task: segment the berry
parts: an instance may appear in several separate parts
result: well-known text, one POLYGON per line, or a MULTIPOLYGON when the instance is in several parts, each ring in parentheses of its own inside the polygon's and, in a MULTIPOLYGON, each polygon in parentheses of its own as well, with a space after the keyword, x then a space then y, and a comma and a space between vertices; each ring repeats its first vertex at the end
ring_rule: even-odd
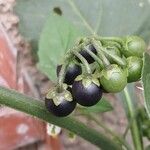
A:
POLYGON ((127 83, 127 71, 122 69, 117 65, 115 64, 113 64, 107 67, 108 68, 103 69, 100 75, 100 82, 105 91, 112 93, 121 92, 119 91, 123 90, 127 83))
POLYGON ((133 82, 134 82, 140 79, 142 70, 143 63, 142 59, 135 56, 130 56, 132 57, 128 57, 127 60, 128 75, 127 79, 128 81, 128 83, 133 82))
POLYGON ((64 92, 58 93, 57 90, 53 89, 55 90, 53 90, 49 92, 51 94, 47 94, 46 98, 45 99, 45 105, 48 111, 52 113, 54 115, 58 117, 64 117, 70 114, 71 113, 72 113, 76 106, 76 102, 72 99, 72 96, 70 92, 68 92, 72 89, 67 90, 69 89, 62 91, 64 92))
MULTIPOLYGON (((71 62, 67 68, 66 73, 64 80, 64 83, 69 84, 67 85, 72 85, 76 77, 82 73, 82 70, 80 65, 72 63, 71 62)), ((57 77, 59 74, 60 70, 62 66, 63 65, 59 65, 58 67, 57 65, 57 77)))
POLYGON ((146 48, 146 44, 143 39, 137 36, 128 36, 130 37, 126 37, 125 42, 125 49, 122 51, 125 56, 127 57, 132 56, 143 57, 143 54, 146 48))
MULTIPOLYGON (((79 53, 86 59, 89 64, 94 62, 94 59, 85 51, 87 50, 82 49, 79 53)), ((93 45, 88 45, 88 49, 90 50, 95 54, 97 54, 97 52, 93 45)), ((77 60, 80 62, 80 60, 78 58, 77 60)))
POLYGON ((96 79, 91 78, 87 77, 86 78, 82 78, 82 79, 77 81, 77 79, 73 84, 72 89, 72 93, 73 97, 76 101, 79 104, 83 106, 92 106, 99 102, 102 96, 102 89, 100 88, 99 81, 96 79))

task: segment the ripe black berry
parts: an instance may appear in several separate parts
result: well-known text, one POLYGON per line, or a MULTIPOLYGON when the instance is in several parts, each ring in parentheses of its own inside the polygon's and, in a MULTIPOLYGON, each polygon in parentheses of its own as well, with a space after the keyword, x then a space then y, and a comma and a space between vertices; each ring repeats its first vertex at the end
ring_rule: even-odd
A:
POLYGON ((52 98, 49 98, 49 96, 46 96, 45 101, 45 105, 48 111, 52 113, 54 115, 58 117, 64 117, 70 114, 71 113, 72 113, 76 106, 76 102, 73 100, 72 99, 71 93, 67 90, 66 90, 61 93, 53 92, 53 93, 51 92, 53 96, 52 98))
MULTIPOLYGON (((72 85, 76 77, 82 73, 82 70, 80 65, 72 63, 70 63, 66 71, 65 80, 64 78, 64 83, 69 84, 67 85, 72 85)), ((58 67, 57 65, 57 77, 59 73, 62 66, 63 65, 59 65, 58 67)))
MULTIPOLYGON (((79 52, 88 62, 89 63, 93 63, 94 61, 94 59, 85 51, 87 50, 82 49, 84 50, 82 50, 79 52)), ((97 54, 97 52, 93 45, 89 45, 88 48, 90 50, 95 54, 97 54)))
POLYGON ((92 80, 89 79, 89 81, 85 81, 83 78, 83 80, 77 81, 74 82, 72 88, 72 93, 73 97, 77 102, 78 103, 83 106, 92 106, 96 104, 101 99, 102 95, 102 90, 99 85, 95 84, 92 80))

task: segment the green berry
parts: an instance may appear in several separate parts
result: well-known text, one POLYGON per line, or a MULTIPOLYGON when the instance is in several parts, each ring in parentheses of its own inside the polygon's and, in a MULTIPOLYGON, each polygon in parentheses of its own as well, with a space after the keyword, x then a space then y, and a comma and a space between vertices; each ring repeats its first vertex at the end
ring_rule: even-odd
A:
POLYGON ((125 56, 127 57, 132 56, 143 57, 143 54, 146 48, 146 44, 144 40, 141 38, 137 36, 129 36, 125 38, 125 49, 122 51, 125 56))
POLYGON ((127 58, 127 62, 128 74, 128 79, 127 77, 128 83, 133 82, 135 82, 140 79, 141 75, 141 74, 143 63, 142 59, 135 56, 131 56, 127 58))
POLYGON ((102 70, 100 77, 100 82, 105 91, 113 93, 119 92, 123 90, 127 83, 127 74, 126 70, 124 70, 117 65, 115 64, 113 64, 111 65, 106 68, 102 70))

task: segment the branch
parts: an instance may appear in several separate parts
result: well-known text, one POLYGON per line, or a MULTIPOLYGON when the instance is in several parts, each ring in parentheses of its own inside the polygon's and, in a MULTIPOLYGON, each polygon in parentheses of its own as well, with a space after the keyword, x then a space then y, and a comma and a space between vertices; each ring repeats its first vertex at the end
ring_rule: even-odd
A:
POLYGON ((86 140, 99 147, 104 150, 108 150, 112 149, 115 150, 119 150, 120 148, 115 142, 111 140, 101 133, 100 133, 93 129, 88 127, 82 123, 76 120, 71 117, 59 118, 54 116, 48 112, 45 108, 44 103, 39 101, 35 99, 24 95, 17 92, 16 91, 7 89, 3 87, 0 87, 0 104, 5 105, 7 106, 26 113, 36 117, 45 121, 59 126, 63 128, 67 129, 80 136, 86 140))

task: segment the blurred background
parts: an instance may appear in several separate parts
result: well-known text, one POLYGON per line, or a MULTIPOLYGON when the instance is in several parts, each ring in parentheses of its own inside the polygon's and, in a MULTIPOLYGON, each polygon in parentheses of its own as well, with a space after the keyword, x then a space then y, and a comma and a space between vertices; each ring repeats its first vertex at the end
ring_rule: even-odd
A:
MULTIPOLYGON (((58 0, 54 1, 55 0, 0 0, 0 76, 0 85, 6 87, 15 89, 21 92, 40 99, 43 99, 48 90, 53 84, 49 79, 49 76, 45 76, 52 70, 45 72, 41 64, 45 61, 37 56, 39 36, 45 21, 51 11, 52 11, 60 15, 64 15, 68 20, 76 26, 82 29, 84 33, 88 33, 85 28, 76 15, 71 12, 74 8, 62 1, 58 0), (37 67, 37 63, 39 63, 39 67, 37 67)), ((6 107, 0 106, 0 150, 44 150, 48 149, 55 150, 92 150, 98 150, 98 148, 84 140, 60 128, 55 128, 55 133, 52 133, 53 126, 45 123, 37 119, 6 107)), ((80 11, 90 23, 92 27, 96 27, 98 34, 108 36, 116 35, 118 36, 132 34, 140 35, 142 37, 149 43, 150 35, 150 0, 113 0, 115 1, 107 0, 84 0, 74 0, 80 11)), ((127 125, 127 121, 125 116, 125 112, 122 108, 122 104, 114 94, 105 94, 106 98, 108 98, 111 105, 107 105, 109 111, 104 113, 102 112, 96 114, 97 119, 107 125, 110 129, 115 131, 115 132, 123 134, 127 125)), ((100 128, 89 118, 82 116, 78 116, 78 119, 95 129, 104 131, 100 128)), ((135 89, 138 99, 142 102, 143 98, 141 90, 135 87, 135 89)), ((131 137, 127 135, 129 142, 131 137)), ((136 83, 137 86, 140 86, 140 83, 136 83)), ((46 53, 44 51, 39 53, 46 53)))

